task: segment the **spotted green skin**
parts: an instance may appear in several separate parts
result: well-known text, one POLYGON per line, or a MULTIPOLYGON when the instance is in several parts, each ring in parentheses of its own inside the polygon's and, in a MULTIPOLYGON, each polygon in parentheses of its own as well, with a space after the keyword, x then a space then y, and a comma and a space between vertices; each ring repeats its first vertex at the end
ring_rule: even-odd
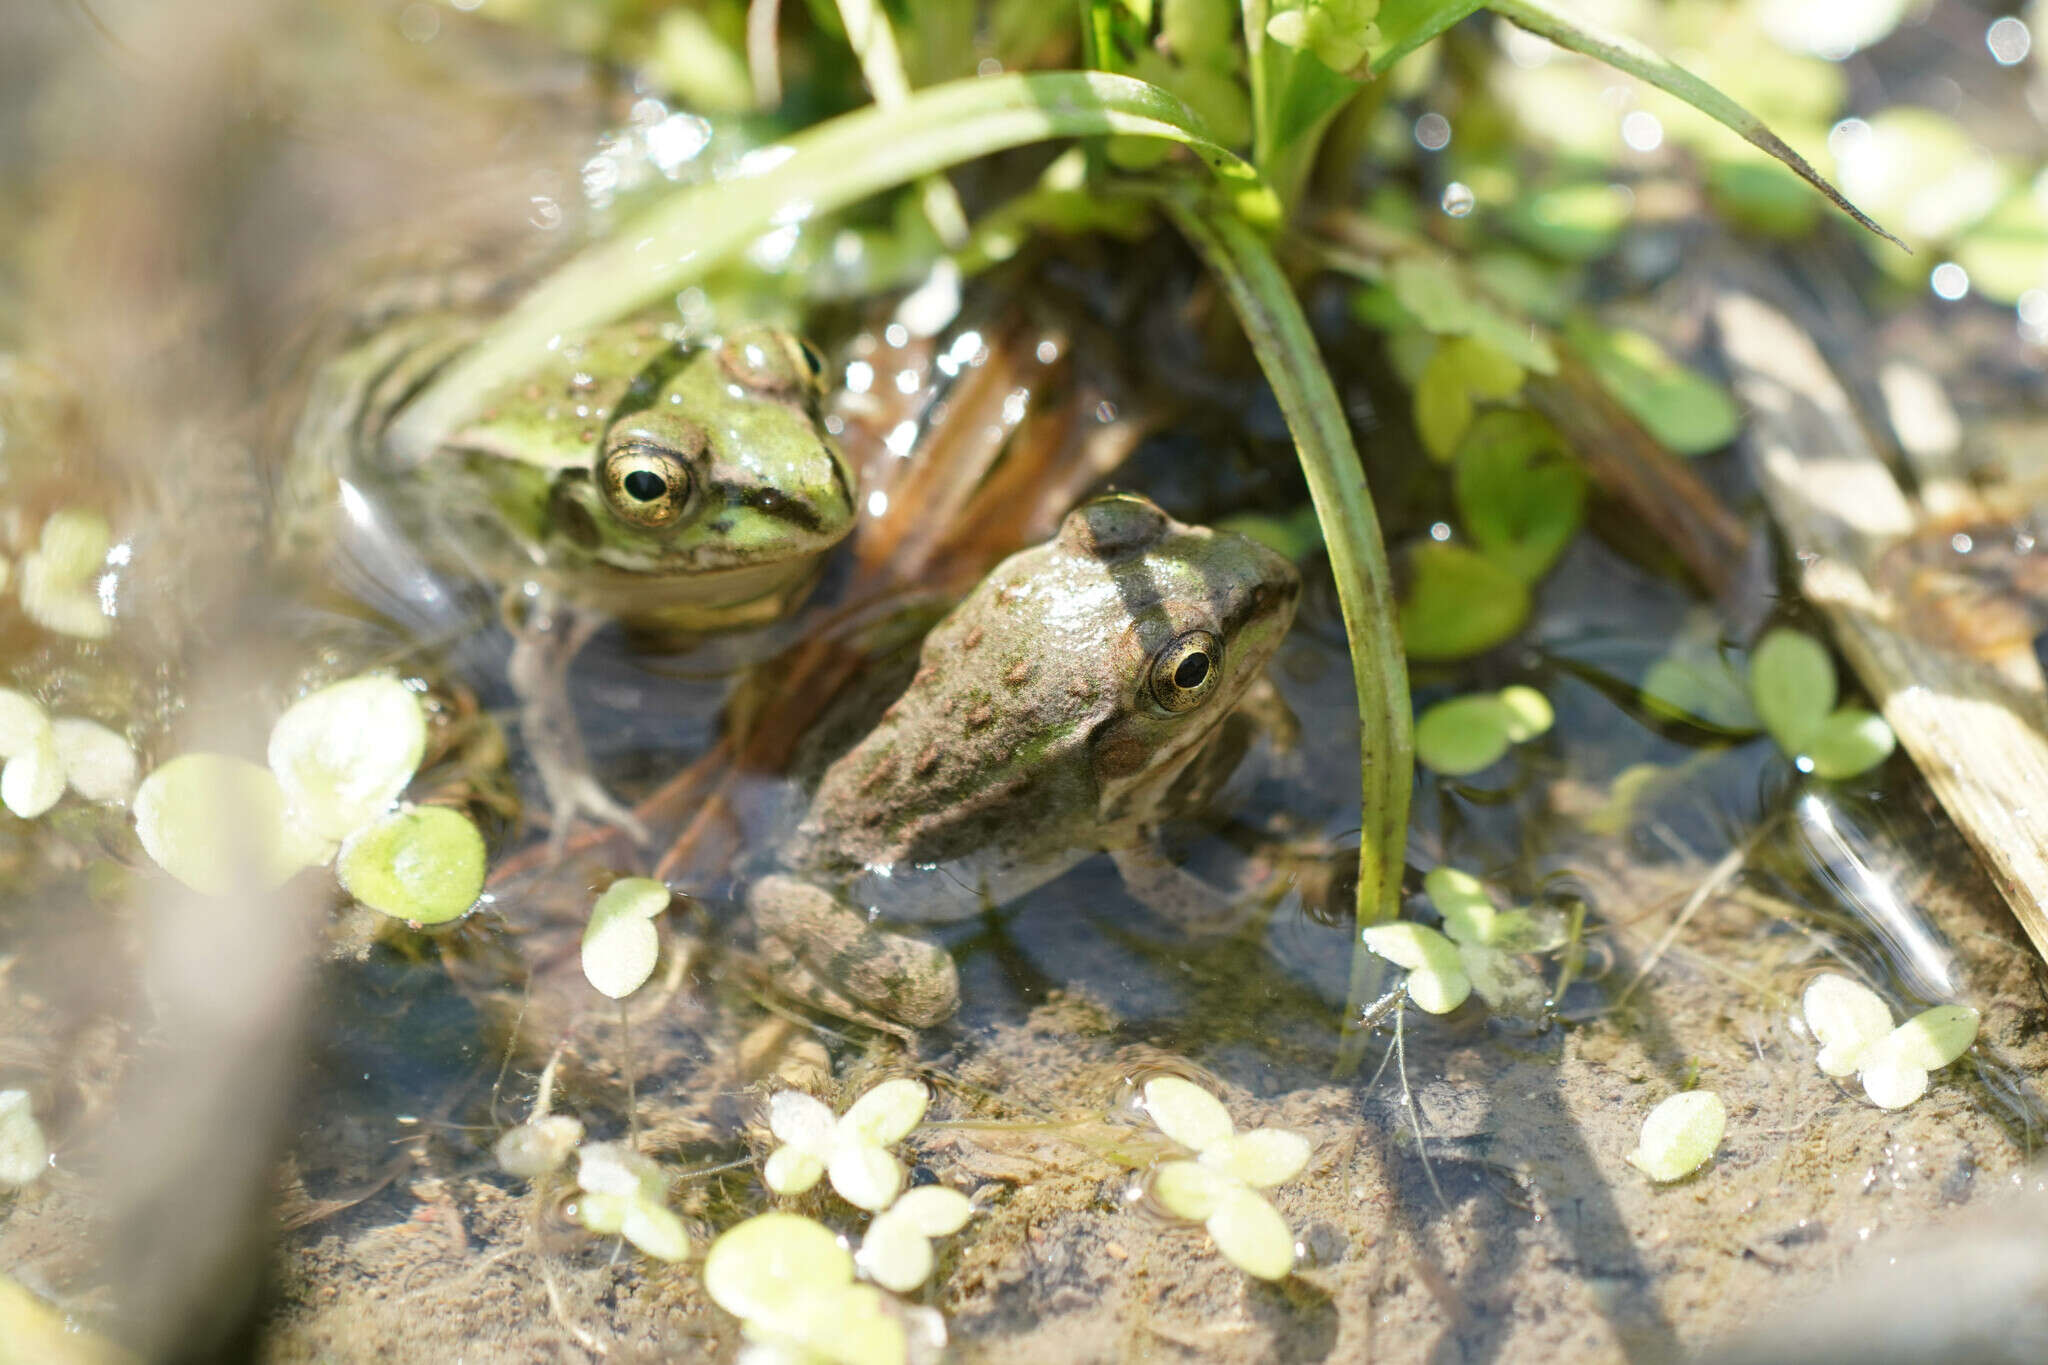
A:
POLYGON ((925 640, 915 678, 870 732, 826 771, 776 873, 754 883, 747 896, 774 973, 791 992, 836 1013, 900 1031, 944 1019, 958 1004, 957 978, 950 956, 927 940, 877 927, 876 919, 932 923, 971 917, 1042 885, 1092 853, 1131 851, 1189 802, 1194 772, 1222 722, 1263 670, 1293 620, 1299 579, 1286 559, 1243 537, 1180 524, 1140 497, 1100 498, 1069 515, 1056 538, 1001 563, 925 640), (1209 630, 1222 640, 1218 676, 1201 703, 1172 713, 1157 702, 1149 684, 1157 652, 1190 630, 1209 630))
POLYGON ((855 513, 853 472, 819 417, 819 389, 809 373, 777 391, 748 384, 732 362, 735 346, 750 345, 780 363, 797 364, 795 341, 767 328, 738 329, 721 344, 685 348, 646 321, 612 324, 561 348, 535 369, 484 397, 479 417, 415 463, 400 462, 380 439, 391 421, 438 370, 475 339, 480 325, 467 317, 436 314, 404 319, 336 359, 318 375, 296 435, 289 504, 332 507, 338 480, 410 542, 504 584, 534 582, 566 602, 639 627, 702 631, 765 622, 783 615, 811 584, 822 556, 851 530, 855 513), (674 452, 688 465, 693 493, 685 513, 672 523, 652 528, 621 517, 604 495, 602 473, 606 453, 636 441, 674 452))

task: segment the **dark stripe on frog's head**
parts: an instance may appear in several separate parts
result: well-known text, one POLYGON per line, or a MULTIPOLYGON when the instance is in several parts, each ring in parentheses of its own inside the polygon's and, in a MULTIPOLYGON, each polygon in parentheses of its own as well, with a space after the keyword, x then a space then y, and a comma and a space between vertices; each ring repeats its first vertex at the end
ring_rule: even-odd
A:
MULTIPOLYGON (((743 506, 762 515, 796 526, 814 535, 823 529, 823 522, 816 508, 803 501, 791 498, 774 488, 725 480, 712 481, 710 492, 725 507, 743 506)), ((837 461, 831 461, 836 476, 844 487, 837 461)))
POLYGON ((652 408, 673 379, 692 358, 695 352, 680 342, 671 342, 660 347, 654 356, 638 371, 621 396, 598 444, 598 450, 609 449, 609 433, 621 422, 652 408))

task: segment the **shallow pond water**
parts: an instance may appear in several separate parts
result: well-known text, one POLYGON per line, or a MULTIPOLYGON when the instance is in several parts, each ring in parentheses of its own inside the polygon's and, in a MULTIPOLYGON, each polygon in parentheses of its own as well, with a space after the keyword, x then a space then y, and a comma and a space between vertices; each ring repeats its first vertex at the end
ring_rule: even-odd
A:
MULTIPOLYGON (((424 792, 465 805, 493 841, 491 899, 461 924, 417 932, 348 908, 313 875, 271 901, 206 910, 165 889, 119 815, 68 806, 41 825, 0 815, 0 1088, 28 1089, 57 1153, 47 1181, 0 1198, 0 1274, 154 1355, 277 1360, 729 1358, 739 1331, 703 1293, 696 1260, 664 1266, 575 1224, 569 1184, 504 1174, 492 1148, 546 1094, 596 1139, 628 1139, 678 1174, 671 1201, 698 1245, 765 1208, 766 1094, 801 1087, 840 1107, 884 1076, 922 1077, 935 1100, 901 1152, 914 1180, 971 1192, 978 1211, 914 1299, 943 1311, 957 1358, 980 1360, 1656 1360, 1709 1349, 1972 1220, 2048 1191, 2034 1156, 2048 1052, 2040 960, 1904 758, 1837 784, 1801 776, 1773 745, 1646 706, 1643 675, 1683 632, 1708 655, 1775 622, 1809 628, 1737 448, 1693 466, 1740 511, 1752 547, 1709 601, 1623 511, 1604 504, 1541 586, 1528 629, 1472 664, 1415 666, 1415 708, 1486 687, 1537 686, 1557 724, 1473 777, 1417 780, 1406 910, 1429 920, 1422 873, 1448 863, 1572 927, 1568 941, 1528 960, 1547 998, 1536 1010, 1375 1011, 1361 1068, 1345 1067, 1360 760, 1352 674, 1327 567, 1308 549, 1301 613, 1268 672, 1276 692, 1227 784, 1170 838, 1176 860, 1251 908, 1232 932, 1196 938, 1134 900, 1099 856, 993 914, 946 928, 964 1005, 911 1044, 796 1009, 764 984, 741 904, 746 876, 785 834, 804 772, 854 736, 908 676, 918 635, 1003 552, 1045 538, 1085 492, 1134 487, 1188 520, 1290 515, 1305 499, 1283 423, 1188 253, 1148 243, 1057 243, 968 283, 952 316, 914 336, 902 294, 851 288, 809 322, 841 385, 829 411, 869 490, 859 529, 804 608, 772 628, 678 645, 604 629, 570 670, 577 719, 606 788, 650 805, 651 848, 581 836, 551 860, 492 585, 436 564, 430 597, 412 579, 309 581, 278 571, 265 543, 276 454, 311 365, 399 279, 528 278, 606 213, 620 164, 647 166, 606 131, 660 121, 553 50, 448 9, 308 6, 211 6, 202 24, 101 5, 115 42, 63 6, 0 15, 10 229, 0 376, 0 527, 11 555, 56 507, 98 507, 127 546, 111 642, 68 642, 3 609, 3 681, 121 726, 153 757, 203 746, 250 753, 305 682, 379 663, 422 678, 436 700, 424 792), (1239 1128, 1285 1127, 1312 1144, 1305 1170, 1270 1193, 1298 1243, 1291 1278, 1255 1282, 1147 1196, 1142 1170, 1164 1150, 1133 1096, 1155 1075, 1189 1075, 1222 1096, 1239 1128), (1909 1109, 1887 1113, 1818 1071, 1799 996, 1824 969, 1863 977, 1905 1011, 1955 998, 1983 1011, 1979 1046, 1909 1109), (677 890, 653 980, 621 1006, 590 990, 577 956, 593 893, 619 875, 657 872, 677 890), (1698 1085, 1727 1103, 1728 1133, 1700 1173, 1660 1187, 1626 1163, 1652 1105, 1698 1085), (942 450, 1029 459, 1035 477, 986 501, 917 483, 942 450), (1663 773, 1624 802, 1618 777, 1644 764, 1663 773)), ((1308 294, 1392 544, 1422 541, 1447 513, 1380 345, 1350 323, 1339 291, 1308 294)), ((1674 347, 1698 338, 1685 272, 1663 270, 1646 309, 1674 347)), ((1876 343, 1847 326, 1828 342, 1853 378, 1871 372, 1876 343)), ((818 1192, 782 1202, 852 1232, 849 1208, 818 1192)))

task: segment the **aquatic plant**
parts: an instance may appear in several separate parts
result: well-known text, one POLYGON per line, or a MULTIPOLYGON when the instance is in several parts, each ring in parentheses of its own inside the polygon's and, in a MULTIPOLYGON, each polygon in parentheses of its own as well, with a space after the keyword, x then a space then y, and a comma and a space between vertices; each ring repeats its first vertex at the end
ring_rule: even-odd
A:
POLYGON ((602 994, 620 1000, 639 988, 652 973, 659 954, 659 937, 651 920, 667 908, 672 895, 664 884, 648 878, 630 877, 616 881, 598 897, 581 942, 581 965, 587 980, 602 994))
POLYGON ((137 758, 127 741, 99 723, 76 717, 51 717, 38 702, 17 691, 0 688, 0 804, 21 819, 33 819, 47 812, 62 796, 67 787, 88 801, 115 805, 128 799, 136 784, 137 758))
POLYGON ((794 1195, 806 1192, 827 1175, 834 1190, 855 1206, 874 1212, 890 1206, 902 1184, 904 1171, 889 1149, 920 1123, 929 1101, 929 1090, 920 1082, 900 1077, 882 1082, 855 1101, 842 1116, 835 1117, 829 1107, 814 1097, 795 1091, 778 1091, 769 1102, 769 1127, 781 1144, 770 1155, 764 1167, 764 1181, 777 1194, 794 1195))
POLYGON ((1481 771, 1500 759, 1510 746, 1541 736, 1554 724, 1554 711, 1543 694, 1531 687, 1515 685, 1490 694, 1476 694, 1449 699, 1432 705, 1416 721, 1414 735, 1416 758, 1431 769, 1449 776, 1463 776, 1481 771))
POLYGON ((1441 866, 1425 876, 1425 892, 1443 920, 1442 932, 1411 921, 1371 926, 1362 932, 1367 948, 1407 971, 1406 993, 1425 1013, 1442 1014, 1455 1010, 1476 990, 1493 1009, 1516 1014, 1538 1014, 1546 995, 1542 979, 1518 959, 1521 954, 1551 950, 1564 941, 1564 929, 1554 916, 1539 916, 1525 909, 1500 911, 1477 878, 1456 869, 1441 866))
POLYGON ((1195 1159, 1162 1161, 1152 1172, 1152 1193, 1159 1204, 1175 1215, 1204 1225, 1222 1256, 1248 1274, 1276 1281, 1291 1273, 1295 1255, 1295 1239, 1280 1214, 1259 1191, 1292 1179, 1304 1167, 1312 1150, 1307 1139, 1290 1131, 1265 1127, 1238 1134, 1224 1105, 1206 1090, 1179 1077, 1163 1076, 1149 1080, 1143 1089, 1145 1109, 1165 1135, 1196 1154, 1195 1159))
POLYGON ((1890 757, 1897 741, 1884 719, 1863 708, 1836 706, 1838 685, 1833 663, 1824 646, 1812 637, 1785 627, 1768 632, 1753 651, 1749 671, 1749 695, 1764 728, 1800 770, 1824 779, 1848 778, 1868 770, 1890 757))
POLYGON ((48 1168, 50 1153, 44 1133, 34 1114, 29 1093, 20 1089, 0 1090, 0 1187, 22 1187, 37 1179, 48 1168))
POLYGON ((521 1178, 534 1179, 557 1169, 582 1142, 585 1130, 581 1122, 572 1116, 542 1113, 507 1130, 494 1145, 493 1156, 502 1170, 521 1178))
POLYGON ((583 1192, 576 1201, 575 1214, 581 1225, 596 1233, 621 1236, 641 1251, 662 1261, 680 1261, 688 1255, 690 1241, 682 1222, 665 1204, 669 1179, 658 1163, 622 1143, 589 1143, 577 1149, 579 1187, 583 1192))
POLYGON ((872 1218, 854 1260, 859 1271, 869 1279, 897 1293, 906 1293, 928 1280, 935 1263, 932 1239, 952 1235, 964 1227, 974 1209, 967 1195, 942 1186, 930 1185, 908 1190, 872 1218))
POLYGON ((486 858, 482 835, 465 815, 442 807, 392 806, 410 782, 425 750, 425 720, 417 695, 395 676, 372 673, 333 684, 302 697, 277 720, 268 739, 266 768, 235 756, 204 752, 182 754, 155 768, 136 788, 133 805, 136 830, 145 850, 160 867, 195 891, 216 896, 241 887, 273 888, 303 869, 336 859, 340 884, 363 905, 415 924, 443 923, 469 912, 482 892, 486 858))
POLYGON ((1821 1046, 1814 1059, 1822 1072, 1834 1078, 1858 1075, 1869 1099, 1881 1108, 1898 1110, 1924 1095, 1932 1073, 1954 1062, 1974 1043, 1981 1018, 1976 1010, 1962 1005, 1940 1005, 1921 1012, 1895 1028, 1890 1007, 1877 993, 1861 983, 1837 973, 1824 973, 1811 981, 1802 995, 1801 1010, 1808 1029, 1821 1046))
POLYGON ((707 1254, 704 1267, 704 1288, 715 1303, 739 1319, 749 1344, 740 1359, 754 1365, 831 1362, 835 1365, 902 1365, 908 1356, 913 1325, 924 1342, 944 1345, 944 1323, 934 1311, 901 1306, 875 1286, 855 1282, 855 1259, 833 1232, 813 1220, 788 1212, 771 1212, 748 1219, 717 1237, 707 1254))
POLYGON ((42 526, 37 547, 21 557, 17 592, 24 614, 47 630, 84 639, 104 639, 111 633, 112 620, 94 581, 103 570, 114 539, 105 516, 88 509, 68 508, 51 513, 42 526))
POLYGON ((1637 1147, 1624 1158, 1650 1179, 1662 1183, 1681 1179, 1697 1170, 1714 1154, 1725 1132, 1727 1114, 1724 1102, 1712 1091, 1694 1090, 1672 1095, 1653 1108, 1644 1121, 1637 1147))

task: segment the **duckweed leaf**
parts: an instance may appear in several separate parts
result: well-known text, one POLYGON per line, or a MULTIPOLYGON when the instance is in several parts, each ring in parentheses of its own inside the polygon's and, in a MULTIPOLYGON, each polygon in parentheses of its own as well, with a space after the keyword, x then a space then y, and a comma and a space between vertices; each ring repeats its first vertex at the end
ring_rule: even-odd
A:
POLYGON ((1401 634, 1411 658, 1424 661, 1447 661, 1468 657, 1506 641, 1521 628, 1529 612, 1529 590, 1521 580, 1485 556, 1463 546, 1447 542, 1427 541, 1412 548, 1408 553, 1409 587, 1398 613, 1401 634))
POLYGON ((494 1146, 494 1156, 500 1168, 509 1174, 528 1179, 534 1179, 557 1169, 584 1139, 584 1127, 576 1118, 564 1115, 547 1115, 520 1124, 506 1131, 494 1146))
POLYGON ((1308 1139, 1292 1131, 1262 1128, 1240 1135, 1234 1135, 1202 1152, 1201 1161, 1254 1188, 1270 1187, 1292 1179, 1306 1164, 1312 1150, 1308 1139))
POLYGON ((1206 1229, 1224 1257, 1246 1273, 1268 1281, 1283 1279, 1291 1272, 1294 1262, 1294 1237, 1278 1210, 1253 1190, 1235 1184, 1225 1190, 1216 1208, 1205 1221, 1206 1229))
POLYGON ((1638 1146, 1625 1159, 1655 1182, 1675 1181, 1693 1173, 1711 1157, 1724 1135, 1727 1117, 1724 1102, 1712 1091, 1696 1090, 1673 1095, 1655 1107, 1645 1119, 1638 1146))
POLYGON ((1177 1216, 1202 1223, 1214 1212, 1234 1183, 1226 1174, 1194 1161, 1176 1160, 1161 1163, 1154 1171, 1151 1188, 1154 1196, 1168 1210, 1177 1216))
POLYGON ((1735 734, 1752 734, 1763 725, 1750 700, 1747 683, 1737 663, 1722 652, 1712 638, 1686 635, 1675 641, 1669 651, 1651 664, 1644 674, 1640 692, 1644 708, 1654 715, 1705 725, 1735 734))
POLYGON ((1814 775, 1827 780, 1845 779, 1862 773, 1884 762, 1893 752, 1896 742, 1894 733, 1883 718, 1861 708, 1842 708, 1826 716, 1808 735, 1802 754, 1814 775))
POLYGON ((133 808, 136 831, 145 850, 158 865, 188 887, 203 894, 221 895, 240 887, 273 888, 304 867, 323 861, 331 848, 288 822, 285 793, 270 770, 236 757, 200 752, 181 755, 153 770, 136 789, 133 808))
POLYGON ((1568 338, 1604 388, 1664 446, 1682 455, 1697 455, 1726 445, 1739 431, 1740 413, 1728 391, 1718 383, 1672 359, 1651 337, 1631 330, 1598 328, 1582 324, 1568 328, 1568 338))
POLYGON ((1866 1051, 1893 1030, 1891 1009, 1877 993, 1861 983, 1837 973, 1824 973, 1809 983, 1802 995, 1801 1010, 1808 1028, 1820 1046, 1815 1062, 1823 1073, 1835 1078, 1855 1074, 1866 1051))
POLYGON ((895 1198, 902 1185, 904 1173, 900 1163, 882 1148, 864 1143, 836 1143, 826 1164, 833 1188, 850 1203, 872 1212, 886 1208, 895 1198))
POLYGON ((686 1229, 675 1213, 660 1204, 638 1201, 629 1204, 618 1230, 624 1238, 642 1252, 659 1260, 672 1263, 685 1259, 689 1255, 690 1241, 686 1229))
POLYGON ((425 715, 414 692, 390 674, 372 674, 348 679, 314 691, 290 706, 271 729, 267 758, 292 804, 295 819, 325 839, 340 841, 391 808, 411 779, 424 754, 427 734, 425 715))
POLYGON ((39 745, 50 733, 53 724, 46 710, 29 696, 11 689, 0 688, 0 759, 11 758, 39 745))
POLYGON ((1923 1011, 1887 1034, 1874 1046, 1870 1060, 1876 1064, 1899 1064, 1933 1071, 1949 1065, 1966 1052, 1976 1039, 1980 1022, 1979 1011, 1960 1005, 1942 1005, 1923 1011))
POLYGON ((1464 776, 1483 771, 1504 756, 1510 744, 1508 731, 1514 717, 1494 695, 1476 695, 1450 699, 1431 706, 1416 720, 1414 738, 1417 760, 1428 768, 1448 776, 1464 776))
POLYGON ((770 1323, 792 1312, 805 1299, 852 1283, 855 1272, 854 1259, 830 1230, 810 1219, 784 1212, 771 1212, 743 1221, 716 1238, 707 1254, 703 1270, 706 1293, 722 1308, 745 1321, 770 1323))
POLYGON ((613 999, 622 999, 639 988, 653 972, 659 953, 659 937, 651 920, 666 909, 671 899, 667 886, 648 878, 622 878, 606 890, 595 903, 581 943, 581 964, 586 978, 597 991, 613 999))
POLYGON ((1584 471, 1565 449, 1553 429, 1539 416, 1519 410, 1486 413, 1472 425, 1457 448, 1453 487, 1461 524, 1478 549, 1527 584, 1539 580, 1569 543, 1583 521, 1587 481, 1584 471))
POLYGON ((899 1077, 882 1082, 859 1097, 838 1122, 847 1133, 866 1143, 878 1146, 893 1145, 913 1130, 922 1119, 929 1103, 930 1091, 923 1082, 899 1077))
POLYGON ((1233 1122, 1221 1101, 1200 1086, 1177 1076, 1159 1076, 1147 1081, 1144 1088, 1146 1110, 1163 1133, 1184 1147, 1200 1152, 1229 1138, 1234 1131, 1233 1122))
POLYGON ((0 1090, 0 1187, 19 1188, 39 1178, 48 1169, 50 1153, 44 1133, 34 1114, 29 1093, 21 1089, 0 1090))
POLYGON ((1474 405, 1465 377, 1459 370, 1448 345, 1440 345, 1431 356, 1415 386, 1413 398, 1413 415, 1417 433, 1430 457, 1440 462, 1451 460, 1473 419, 1474 405))
POLYGON ((20 819, 33 819, 45 813, 61 798, 66 784, 65 771, 53 730, 46 730, 35 742, 6 761, 4 768, 0 768, 0 803, 20 819))
POLYGON ((1754 649, 1749 666, 1749 695, 1762 724, 1788 755, 1802 752, 1809 738, 1836 705, 1837 679, 1831 658, 1820 642, 1802 632, 1782 627, 1771 630, 1754 649))
POLYGON ((883 1287, 898 1293, 908 1293, 924 1283, 933 1271, 935 1257, 930 1238, 921 1234, 910 1224, 884 1213, 876 1218, 864 1235, 855 1258, 859 1272, 883 1287))
POLYGON ((1524 743, 1547 732, 1555 722, 1555 712, 1547 697, 1533 687, 1516 684, 1504 688, 1496 695, 1508 714, 1508 738, 1515 743, 1524 743))
POLYGON ((903 1220, 921 1235, 929 1238, 952 1235, 965 1226, 973 1211, 972 1201, 963 1193, 940 1185, 927 1185, 906 1192, 888 1211, 888 1217, 903 1220))
POLYGON ((1361 931, 1361 940, 1370 951, 1408 970, 1407 991, 1418 1007, 1431 1014, 1443 1014, 1455 1009, 1469 996, 1472 987, 1455 944, 1438 931, 1406 921, 1371 926, 1361 931))
POLYGON ((341 849, 336 868, 343 888, 360 903, 391 916, 423 925, 449 922, 469 912, 483 890, 487 855, 481 834, 467 816, 444 807, 405 807, 379 818, 350 836, 341 849))
POLYGON ((1930 1081, 1930 1074, 1926 1069, 1893 1061, 1869 1064, 1861 1068, 1860 1078, 1867 1097, 1880 1108, 1888 1110, 1900 1109, 1913 1103, 1923 1096, 1930 1081))
POLYGON ((107 803, 124 802, 132 793, 138 780, 138 761, 134 750, 125 738, 105 726, 86 719, 65 717, 52 721, 52 735, 67 785, 89 801, 107 803))
POLYGON ((1459 943, 1484 943, 1490 941, 1498 911, 1479 879, 1459 869, 1441 865, 1424 876, 1424 889, 1432 905, 1444 921, 1446 934, 1459 943))
POLYGON ((1395 259, 1388 270, 1388 285, 1394 299, 1426 329, 1441 335, 1461 334, 1467 330, 1474 305, 1455 269, 1448 261, 1415 255, 1405 255, 1395 259))

